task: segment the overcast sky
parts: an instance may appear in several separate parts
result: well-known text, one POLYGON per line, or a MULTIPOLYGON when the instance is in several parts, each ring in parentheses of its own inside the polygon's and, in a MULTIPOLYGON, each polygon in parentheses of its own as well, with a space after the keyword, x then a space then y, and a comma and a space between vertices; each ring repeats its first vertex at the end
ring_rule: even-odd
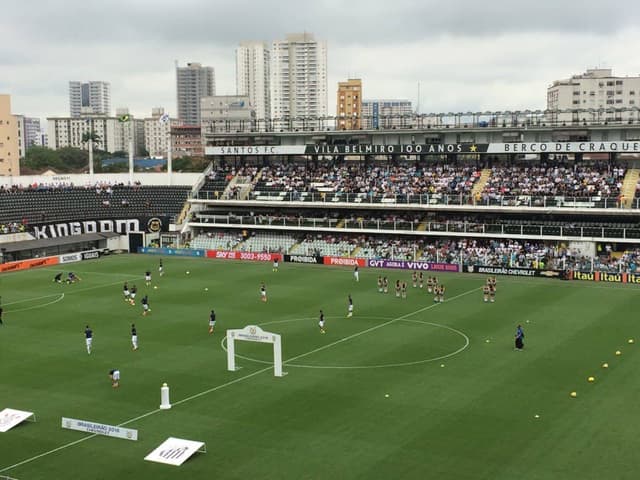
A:
POLYGON ((66 0, 62 2, 32 1, 4 2, 0 19, 0 93, 12 94, 12 112, 39 117, 69 115, 68 81, 106 80, 112 85, 112 108, 128 107, 135 116, 149 116, 153 106, 162 106, 175 115, 175 63, 199 62, 214 67, 218 94, 235 94, 234 48, 241 40, 278 40, 288 33, 306 31, 328 43, 328 67, 329 113, 334 114, 337 82, 353 76, 363 79, 364 98, 406 98, 416 103, 420 84, 420 112, 432 112, 534 109, 545 108, 547 84, 597 66, 612 67, 616 76, 640 75, 640 1, 624 0, 611 4, 602 1, 520 0, 395 0, 391 1, 369 0, 317 0, 313 2, 290 0, 112 0, 106 3, 89 0, 66 0))

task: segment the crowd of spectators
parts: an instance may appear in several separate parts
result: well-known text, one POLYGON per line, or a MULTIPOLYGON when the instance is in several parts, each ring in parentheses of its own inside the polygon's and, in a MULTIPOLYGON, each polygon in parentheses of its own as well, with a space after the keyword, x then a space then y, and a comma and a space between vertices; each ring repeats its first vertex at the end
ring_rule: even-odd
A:
POLYGON ((441 193, 452 194, 469 193, 480 174, 480 170, 472 166, 436 165, 425 168, 413 165, 385 166, 373 166, 363 167, 359 165, 319 166, 304 166, 292 164, 271 166, 263 169, 256 190, 263 188, 288 192, 325 192, 355 194, 366 194, 372 196, 416 195, 441 193))
POLYGON ((21 222, 9 222, 4 224, 0 224, 0 234, 21 233, 26 231, 26 221, 21 222))
POLYGON ((494 167, 482 193, 484 199, 505 196, 558 196, 583 197, 618 197, 625 174, 625 168, 606 164, 580 165, 571 166, 522 166, 494 167))

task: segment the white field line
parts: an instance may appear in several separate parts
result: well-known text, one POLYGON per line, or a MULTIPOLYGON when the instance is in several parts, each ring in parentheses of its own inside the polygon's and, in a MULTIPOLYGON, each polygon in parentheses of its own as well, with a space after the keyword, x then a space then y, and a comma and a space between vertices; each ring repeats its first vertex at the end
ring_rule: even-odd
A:
MULTIPOLYGON (((133 277, 135 278, 124 279, 117 282, 113 282, 105 284, 96 285, 91 287, 79 288, 69 287, 70 291, 65 292, 63 295, 65 295, 98 289, 123 283, 125 281, 141 280, 144 277, 133 277)), ((2 306, 5 307, 5 306, 29 302, 52 297, 60 296, 60 293, 53 293, 55 294, 50 294, 11 302, 3 303, 2 306)), ((11 313, 11 310, 6 311, 11 313)))
MULTIPOLYGON (((433 304, 401 316, 354 334, 289 359, 282 363, 285 364, 313 354, 380 328, 435 307, 440 304, 433 304)), ((217 386, 211 388, 173 403, 172 405, 179 405, 208 394, 240 382, 265 372, 273 369, 272 365, 217 386)), ((97 434, 91 434, 83 438, 56 448, 26 459, 13 465, 7 466, 0 470, 0 474, 8 471, 64 449, 78 444, 97 436, 97 434)), ((162 411, 158 408, 128 420, 117 426, 124 426, 146 417, 150 416, 162 411)), ((478 287, 450 298, 445 303, 467 295, 477 291, 483 287, 478 287)))
POLYGON ((36 309, 42 308, 57 303, 65 298, 65 293, 60 293, 58 298, 43 304, 23 308, 14 310, 10 310, 6 313, 10 313, 21 312, 36 309))

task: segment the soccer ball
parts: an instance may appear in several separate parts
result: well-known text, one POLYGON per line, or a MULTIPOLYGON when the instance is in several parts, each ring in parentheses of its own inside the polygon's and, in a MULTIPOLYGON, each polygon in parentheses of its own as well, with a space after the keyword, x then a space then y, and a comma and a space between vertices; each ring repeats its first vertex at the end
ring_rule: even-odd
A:
POLYGON ((602 366, 602 368, 607 368, 609 367, 608 363, 603 363, 602 366))
POLYGON ((620 352, 619 350, 615 352, 616 357, 617 356, 620 356, 621 354, 621 350, 620 352))
POLYGON ((588 382, 592 383, 593 382, 595 381, 595 377, 591 376, 589 377, 588 378, 588 382))
POLYGON ((190 271, 186 271, 186 274, 189 275, 190 273, 190 271))
POLYGON ((158 289, 158 287, 156 286, 153 287, 154 289, 158 289))
POLYGON ((209 290, 208 287, 204 287, 206 288, 203 290, 208 291, 209 290))
POLYGON ((574 391, 570 393, 570 395, 572 398, 576 398, 577 396, 577 392, 574 391))
POLYGON ((629 344, 633 344, 634 343, 634 339, 630 338, 628 341, 629 344))

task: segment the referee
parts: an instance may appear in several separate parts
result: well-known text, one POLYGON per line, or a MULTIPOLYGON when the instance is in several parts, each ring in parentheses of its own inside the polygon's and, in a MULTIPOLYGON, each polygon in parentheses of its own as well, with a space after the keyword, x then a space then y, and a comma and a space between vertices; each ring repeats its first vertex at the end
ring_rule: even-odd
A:
POLYGON ((518 325, 517 328, 515 336, 515 349, 519 351, 523 350, 524 344, 524 339, 525 335, 523 329, 521 325, 518 325))

